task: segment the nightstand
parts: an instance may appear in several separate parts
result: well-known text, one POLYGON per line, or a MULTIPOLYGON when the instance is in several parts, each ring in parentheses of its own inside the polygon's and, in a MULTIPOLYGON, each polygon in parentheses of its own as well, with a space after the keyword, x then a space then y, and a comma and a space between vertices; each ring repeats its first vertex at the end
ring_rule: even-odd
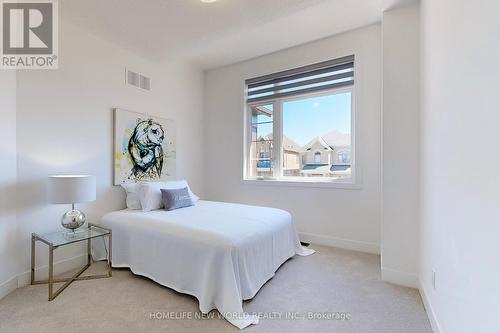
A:
POLYGON ((50 301, 55 298, 74 281, 104 278, 112 277, 112 230, 89 223, 88 227, 78 230, 73 233, 66 231, 60 231, 42 235, 32 234, 31 245, 31 285, 44 284, 48 284, 48 300, 50 301), (64 278, 54 278, 54 252, 57 248, 83 241, 87 241, 87 264, 80 269, 72 277, 64 278), (108 237, 108 245, 107 274, 80 276, 84 271, 90 267, 93 261, 91 253, 91 240, 100 237, 108 237), (36 242, 39 241, 48 245, 48 251, 49 261, 48 266, 49 272, 47 280, 35 280, 35 274, 36 242), (53 283, 65 282, 61 287, 54 292, 53 289, 53 283))

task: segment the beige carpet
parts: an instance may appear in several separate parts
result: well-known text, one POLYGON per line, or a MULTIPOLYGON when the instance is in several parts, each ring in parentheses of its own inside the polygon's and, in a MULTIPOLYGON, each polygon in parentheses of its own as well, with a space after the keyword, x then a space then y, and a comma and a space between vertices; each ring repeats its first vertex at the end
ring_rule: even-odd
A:
MULTIPOLYGON (((418 291, 385 283, 380 281, 379 256, 319 246, 312 246, 318 252, 310 257, 295 257, 285 263, 276 274, 259 292, 253 300, 243 303, 246 312, 267 312, 276 317, 281 314, 281 319, 262 319, 259 325, 249 327, 243 332, 316 332, 432 332, 418 291), (323 313, 332 317, 336 313, 349 313, 349 320, 324 319, 320 320, 307 320, 308 313, 323 313), (283 318, 287 313, 298 313, 295 320, 283 318)), ((196 299, 161 286, 145 278, 133 275, 128 269, 114 269, 112 279, 76 281, 51 302, 47 302, 47 285, 29 286, 15 291, 0 301, 0 332, 234 332, 238 332, 236 328, 224 320, 216 319, 167 319, 172 311, 179 316, 195 316, 198 304, 196 299), (151 313, 161 312, 162 319, 150 319, 151 313)))

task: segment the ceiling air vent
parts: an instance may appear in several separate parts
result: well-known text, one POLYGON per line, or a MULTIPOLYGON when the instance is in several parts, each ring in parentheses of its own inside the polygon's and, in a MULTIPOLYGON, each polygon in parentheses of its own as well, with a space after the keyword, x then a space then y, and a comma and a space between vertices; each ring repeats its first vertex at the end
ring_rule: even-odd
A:
POLYGON ((129 69, 126 69, 126 84, 129 85, 133 86, 142 90, 149 91, 151 90, 151 80, 150 78, 139 73, 133 71, 129 69))
POLYGON ((140 76, 140 88, 146 90, 150 91, 150 83, 151 79, 148 77, 141 75, 140 76))

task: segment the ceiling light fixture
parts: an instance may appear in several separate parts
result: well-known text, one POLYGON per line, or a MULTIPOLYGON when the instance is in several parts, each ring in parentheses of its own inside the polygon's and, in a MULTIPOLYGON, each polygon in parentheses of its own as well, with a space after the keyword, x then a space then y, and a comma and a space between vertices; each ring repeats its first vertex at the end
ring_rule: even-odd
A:
POLYGON ((218 0, 200 0, 201 2, 206 3, 213 3, 217 1, 218 0))

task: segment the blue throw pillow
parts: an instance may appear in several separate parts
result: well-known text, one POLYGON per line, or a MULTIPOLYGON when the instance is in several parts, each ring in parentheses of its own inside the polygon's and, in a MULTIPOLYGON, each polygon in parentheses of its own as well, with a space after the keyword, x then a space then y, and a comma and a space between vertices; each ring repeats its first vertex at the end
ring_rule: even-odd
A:
POLYGON ((162 197, 162 202, 164 206, 165 210, 169 211, 177 209, 186 207, 193 206, 193 203, 190 196, 189 191, 187 187, 180 189, 161 189, 162 197))

